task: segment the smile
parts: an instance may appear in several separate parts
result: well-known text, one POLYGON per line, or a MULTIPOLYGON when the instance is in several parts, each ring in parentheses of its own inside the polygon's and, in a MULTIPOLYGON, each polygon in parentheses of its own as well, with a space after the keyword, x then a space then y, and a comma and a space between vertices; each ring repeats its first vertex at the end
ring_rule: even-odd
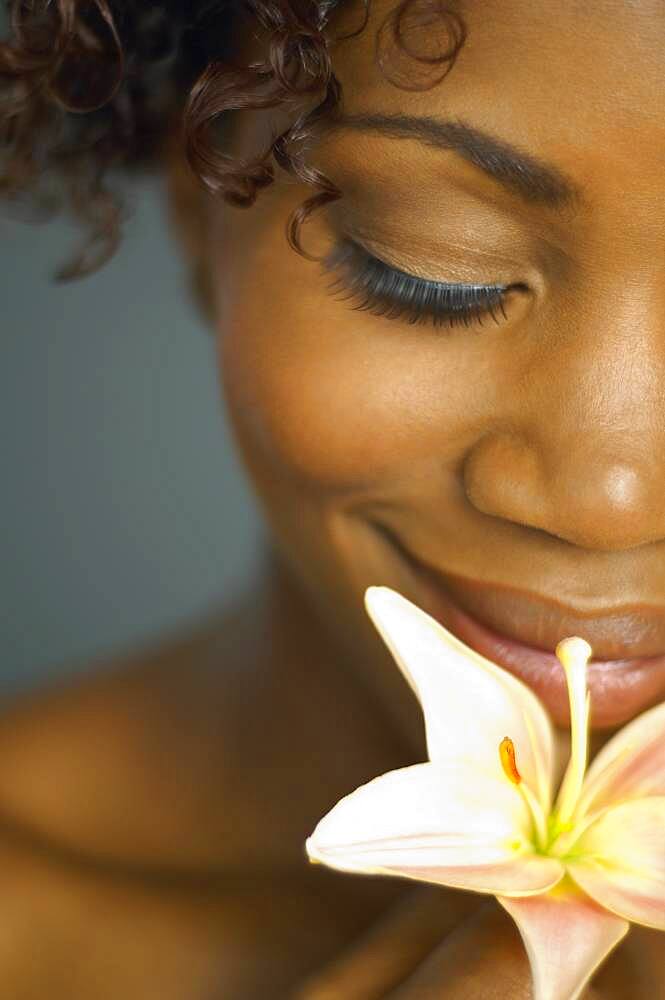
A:
POLYGON ((597 730, 621 725, 665 696, 665 633, 665 614, 644 606, 616 609, 603 615, 572 614, 556 602, 543 600, 516 590, 447 575, 425 564, 407 550, 390 530, 381 525, 381 530, 406 564, 413 581, 413 593, 404 594, 469 646, 521 679, 537 694, 558 726, 569 726, 568 698, 564 673, 554 651, 557 642, 566 636, 579 635, 590 643, 594 652, 588 667, 588 685, 591 696, 591 726, 597 730))

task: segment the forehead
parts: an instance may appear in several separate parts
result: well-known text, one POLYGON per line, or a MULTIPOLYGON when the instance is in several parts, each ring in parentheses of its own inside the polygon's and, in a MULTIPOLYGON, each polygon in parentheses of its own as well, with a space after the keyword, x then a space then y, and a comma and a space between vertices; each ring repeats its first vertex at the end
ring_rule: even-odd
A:
MULTIPOLYGON (((429 55, 450 43, 443 20, 435 20, 436 9, 453 9, 460 13, 468 32, 450 72, 436 86, 418 91, 402 89, 385 79, 375 60, 376 31, 395 4, 395 0, 371 2, 369 22, 360 35, 333 47, 333 65, 343 87, 345 112, 379 111, 462 118, 558 165, 586 189, 597 190, 600 184, 662 187, 665 180, 665 8, 660 0, 642 2, 561 0, 535 3, 529 0, 479 0, 452 5, 441 0, 414 0, 414 15, 421 11, 428 26, 424 44, 429 55)), ((334 33, 349 31, 359 25, 363 7, 355 0, 339 9, 330 22, 334 33)), ((408 57, 394 55, 388 65, 396 67, 400 80, 408 78, 408 57)), ((408 34, 405 43, 419 52, 424 31, 415 27, 412 46, 408 34)), ((424 80, 422 66, 414 62, 414 80, 424 80)), ((434 66, 432 79, 441 73, 434 66)))

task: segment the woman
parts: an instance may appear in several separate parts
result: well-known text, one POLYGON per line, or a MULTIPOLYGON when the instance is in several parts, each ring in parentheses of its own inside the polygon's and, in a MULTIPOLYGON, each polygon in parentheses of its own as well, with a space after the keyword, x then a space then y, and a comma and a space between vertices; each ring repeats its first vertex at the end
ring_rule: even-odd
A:
MULTIPOLYGON (((528 998, 529 966, 512 922, 485 898, 387 879, 355 878, 306 864, 303 840, 339 797, 377 774, 424 758, 420 711, 363 610, 363 592, 371 584, 390 585, 533 686, 566 736, 565 692, 541 654, 565 635, 583 634, 600 662, 591 679, 595 743, 665 695, 664 331, 665 29, 660 5, 413 0, 409 3, 256 3, 9 0, 14 32, 0 56, 6 86, 4 188, 11 195, 39 192, 42 179, 60 178, 65 201, 92 231, 87 252, 61 275, 78 276, 100 265, 118 244, 118 211, 104 186, 104 168, 153 162, 168 171, 174 221, 200 302, 219 343, 220 375, 236 438, 272 533, 273 545, 250 592, 213 621, 85 681, 14 706, 0 728, 0 802, 4 858, 1 994, 24 998, 175 998, 528 998)), ((665 975, 655 932, 635 928, 594 980, 589 998, 665 996, 665 975)))

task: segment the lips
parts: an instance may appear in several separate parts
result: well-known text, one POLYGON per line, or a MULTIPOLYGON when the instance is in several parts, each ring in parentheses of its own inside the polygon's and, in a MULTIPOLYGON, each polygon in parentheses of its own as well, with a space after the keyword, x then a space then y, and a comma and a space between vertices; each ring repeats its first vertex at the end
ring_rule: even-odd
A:
POLYGON ((665 653, 665 611, 643 605, 626 605, 603 614, 574 612, 560 602, 525 593, 514 588, 473 582, 451 574, 444 578, 437 570, 420 563, 437 587, 445 588, 457 605, 478 621, 492 630, 536 649, 552 651, 560 640, 570 635, 580 635, 592 645, 594 658, 605 660, 622 660, 656 656, 665 653))
POLYGON ((473 581, 451 574, 444 574, 413 556, 392 533, 384 531, 411 570, 415 591, 414 602, 475 650, 514 674, 530 686, 541 699, 558 725, 569 725, 568 700, 564 674, 553 650, 560 639, 577 634, 591 643, 593 654, 588 669, 588 680, 591 697, 591 726, 597 729, 618 726, 665 697, 665 610, 641 604, 617 607, 603 614, 573 611, 559 602, 534 596, 517 589, 473 581))

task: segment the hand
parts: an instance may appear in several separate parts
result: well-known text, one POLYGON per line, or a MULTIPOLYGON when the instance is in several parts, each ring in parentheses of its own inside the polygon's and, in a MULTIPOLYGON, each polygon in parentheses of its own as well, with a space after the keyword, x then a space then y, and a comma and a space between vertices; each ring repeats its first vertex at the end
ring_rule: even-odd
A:
POLYGON ((307 980, 294 995, 294 1000, 428 1000, 472 1000, 506 1000, 531 1000, 531 978, 529 966, 518 931, 510 918, 493 898, 424 885, 409 890, 405 898, 335 961, 307 980))
MULTIPOLYGON (((419 885, 346 952, 299 987, 292 1000, 506 1000, 532 1000, 531 972, 520 936, 512 920, 493 898, 419 885)), ((661 959, 663 938, 659 932, 633 926, 625 940, 605 963, 583 995, 583 1000, 648 1000, 665 995, 665 962, 661 959)))

